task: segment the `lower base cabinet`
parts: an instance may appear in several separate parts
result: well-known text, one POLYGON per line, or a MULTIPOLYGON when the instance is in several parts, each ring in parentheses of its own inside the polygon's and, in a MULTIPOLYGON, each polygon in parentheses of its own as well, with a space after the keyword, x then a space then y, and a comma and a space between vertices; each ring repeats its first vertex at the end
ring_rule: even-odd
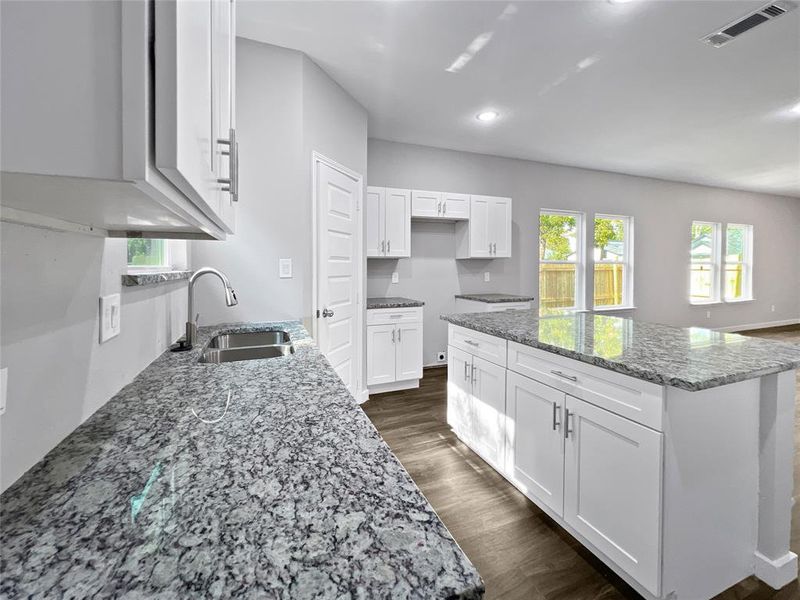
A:
POLYGON ((423 329, 421 308, 394 310, 388 309, 369 310, 367 330, 367 383, 369 391, 375 393, 418 386, 422 373, 423 329))

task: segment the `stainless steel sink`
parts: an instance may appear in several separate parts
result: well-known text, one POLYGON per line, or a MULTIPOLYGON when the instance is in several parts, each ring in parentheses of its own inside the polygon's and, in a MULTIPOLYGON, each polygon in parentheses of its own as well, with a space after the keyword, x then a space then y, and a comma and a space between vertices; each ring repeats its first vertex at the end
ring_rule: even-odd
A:
POLYGON ((287 331, 261 331, 257 332, 248 332, 223 334, 215 336, 209 343, 208 348, 226 349, 229 348, 241 348, 257 346, 271 346, 279 344, 288 344, 290 341, 290 337, 287 331))
POLYGON ((289 355, 295 352, 294 346, 290 342, 290 337, 287 331, 263 331, 261 332, 253 332, 222 334, 214 337, 203 352, 199 362, 204 363, 219 363, 272 358, 289 355))

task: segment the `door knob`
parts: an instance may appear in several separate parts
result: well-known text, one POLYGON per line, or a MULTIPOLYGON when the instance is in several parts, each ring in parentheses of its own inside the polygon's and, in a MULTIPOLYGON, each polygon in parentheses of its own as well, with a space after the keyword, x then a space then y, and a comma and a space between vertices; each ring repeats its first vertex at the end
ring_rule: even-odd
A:
POLYGON ((334 311, 327 308, 323 308, 322 315, 325 319, 326 318, 334 316, 334 311))

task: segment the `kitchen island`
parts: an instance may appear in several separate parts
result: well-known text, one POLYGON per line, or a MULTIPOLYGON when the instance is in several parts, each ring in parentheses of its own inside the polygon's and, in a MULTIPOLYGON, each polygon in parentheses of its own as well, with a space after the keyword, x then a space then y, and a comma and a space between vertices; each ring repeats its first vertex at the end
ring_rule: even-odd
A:
POLYGON ((354 598, 481 598, 484 589, 480 576, 302 327, 296 322, 202 327, 194 351, 165 353, 1 495, 0 597, 75 597, 354 598), (218 333, 286 329, 296 350, 287 357, 217 364, 198 364, 201 350, 218 333))
POLYGON ((448 395, 447 420, 458 437, 647 599, 700 600, 710 598, 752 574, 778 589, 797 578, 797 557, 789 548, 792 497, 795 370, 800 364, 800 347, 697 328, 684 329, 589 313, 542 316, 532 310, 448 315, 448 395))

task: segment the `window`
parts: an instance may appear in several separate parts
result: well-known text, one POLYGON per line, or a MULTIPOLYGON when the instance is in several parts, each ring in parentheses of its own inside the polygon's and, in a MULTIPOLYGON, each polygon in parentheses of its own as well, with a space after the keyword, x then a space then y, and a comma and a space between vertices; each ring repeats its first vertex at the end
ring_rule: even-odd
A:
POLYGON ((129 269, 141 269, 156 270, 170 267, 168 245, 165 240, 159 239, 152 239, 137 238, 133 239, 129 239, 127 245, 127 263, 129 269))
POLYGON ((752 235, 753 229, 751 225, 735 224, 728 224, 726 228, 726 243, 724 277, 724 300, 729 301, 752 300, 752 235))
POLYGON ((594 224, 594 308, 628 307, 633 305, 632 283, 632 217, 596 214, 594 224))
POLYGON ((719 301, 720 276, 719 271, 720 241, 720 233, 721 227, 719 223, 701 222, 692 222, 691 231, 690 254, 691 259, 690 276, 690 302, 699 304, 719 301))
POLYGON ((539 232, 539 284, 540 308, 544 310, 567 308, 579 309, 583 307, 583 231, 582 214, 563 211, 542 211, 540 215, 539 232))

